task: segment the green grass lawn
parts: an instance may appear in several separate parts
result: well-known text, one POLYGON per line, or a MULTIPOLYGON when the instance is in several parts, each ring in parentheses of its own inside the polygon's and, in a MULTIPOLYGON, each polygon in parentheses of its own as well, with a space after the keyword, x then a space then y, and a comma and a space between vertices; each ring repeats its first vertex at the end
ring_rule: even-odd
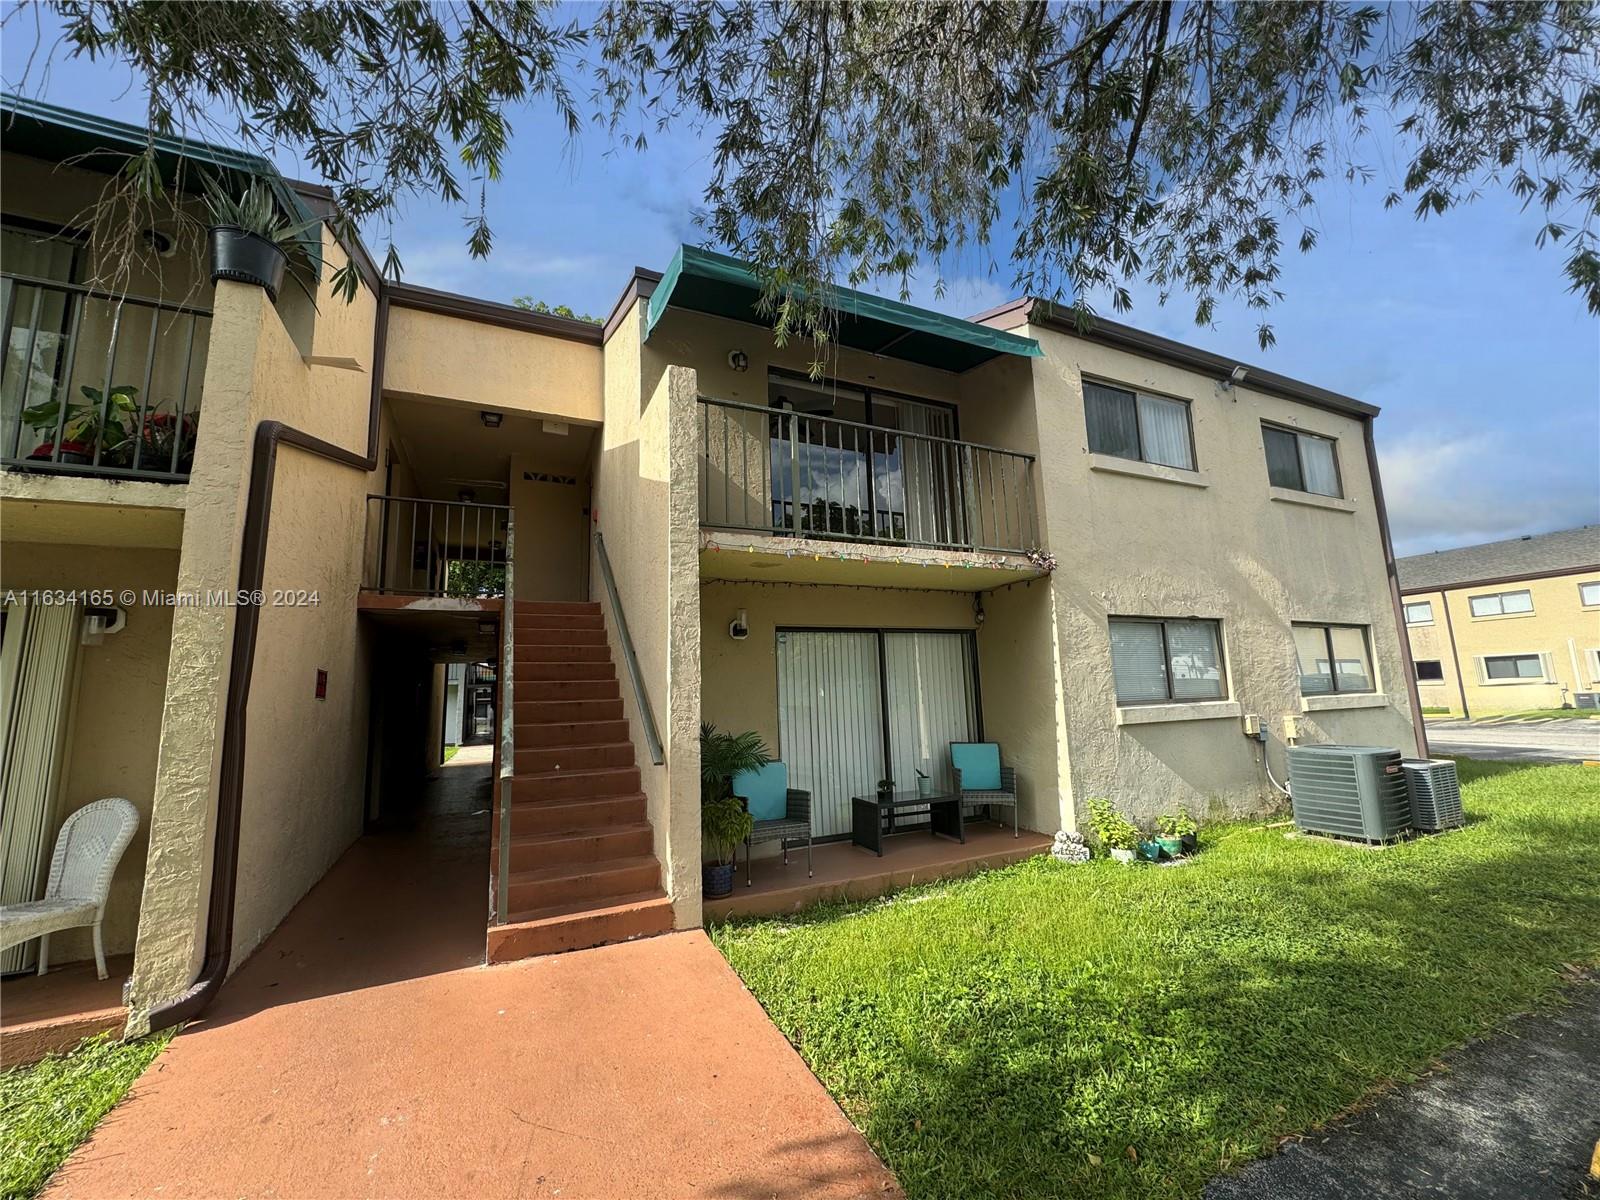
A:
POLYGON ((442 761, 447 762, 454 758, 461 748, 457 745, 448 745, 445 747, 442 761))
POLYGON ((1531 1006, 1554 1001, 1570 967, 1600 963, 1600 769, 1461 763, 1468 827, 1378 851, 1286 836, 1286 829, 1243 824, 1204 829, 1201 854, 1187 867, 1063 866, 1048 858, 875 902, 821 908, 793 919, 721 926, 712 933, 727 958, 914 1198, 1197 1196, 1208 1177, 1273 1148, 1281 1137, 1322 1123, 1392 1081, 1411 1079, 1442 1051, 1531 1006))
POLYGON ((0 1199, 21 1200, 37 1193, 55 1170, 122 1096, 170 1039, 169 1033, 122 1044, 102 1036, 86 1040, 75 1052, 0 1073, 0 1199))

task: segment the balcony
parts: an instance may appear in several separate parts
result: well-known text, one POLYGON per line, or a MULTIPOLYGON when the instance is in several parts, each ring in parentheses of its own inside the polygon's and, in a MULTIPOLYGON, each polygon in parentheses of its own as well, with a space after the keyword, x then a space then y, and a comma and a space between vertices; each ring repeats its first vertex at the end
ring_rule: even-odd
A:
POLYGON ((0 370, 0 460, 9 470, 177 482, 187 480, 194 456, 211 323, 210 310, 165 301, 116 295, 77 284, 7 273, 0 277, 0 302, 5 322, 5 355, 0 370))
POLYGON ((987 446, 848 421, 716 399, 699 398, 700 519, 703 529, 971 553, 1024 554, 1040 546, 1031 455, 987 446))
POLYGON ((367 496, 366 547, 362 585, 364 590, 400 596, 481 600, 505 595, 511 513, 509 506, 381 495, 367 496))

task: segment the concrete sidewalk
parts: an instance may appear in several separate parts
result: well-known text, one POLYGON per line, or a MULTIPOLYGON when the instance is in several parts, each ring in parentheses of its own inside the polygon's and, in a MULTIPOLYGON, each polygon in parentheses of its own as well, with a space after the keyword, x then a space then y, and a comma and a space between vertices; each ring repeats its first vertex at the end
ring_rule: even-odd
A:
POLYGON ((1550 1013, 1518 1018, 1505 1028, 1446 1057, 1444 1069, 1412 1087, 1397 1090, 1339 1126, 1286 1145, 1280 1153, 1208 1184, 1204 1200, 1410 1200, 1424 1196, 1453 1200, 1565 1200, 1600 1193, 1600 1183, 1584 1190, 1584 1180, 1600 1131, 1600 982, 1576 984, 1570 1005, 1550 1013))
POLYGON ((443 769, 429 819, 409 832, 362 838, 227 985, 205 1019, 175 1040, 51 1183, 49 1197, 546 1197, 852 1197, 900 1194, 889 1174, 707 939, 696 931, 498 967, 461 967, 462 955, 483 955, 486 884, 485 767, 443 769))

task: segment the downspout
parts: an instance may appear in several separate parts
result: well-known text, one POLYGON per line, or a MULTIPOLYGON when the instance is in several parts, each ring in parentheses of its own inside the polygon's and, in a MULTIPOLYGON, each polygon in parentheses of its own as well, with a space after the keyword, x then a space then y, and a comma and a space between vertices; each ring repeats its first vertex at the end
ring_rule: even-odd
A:
POLYGON ((1424 758, 1431 757, 1427 741, 1426 732, 1404 618, 1404 612, 1386 506, 1382 489, 1375 443, 1373 418, 1369 416, 1363 420, 1364 444, 1383 550, 1393 616, 1401 650, 1402 667, 1413 720, 1418 754, 1424 758))
POLYGON ((1471 716, 1467 703, 1462 668, 1453 629, 1448 600, 1448 588, 1440 591, 1441 604, 1444 614, 1454 671, 1457 677, 1458 689, 1462 705, 1463 719, 1470 720, 1471 716))
MULTIPOLYGON (((151 1033, 195 1018, 210 1004, 225 979, 231 956, 244 777, 245 737, 254 655, 259 627, 260 606, 253 604, 240 606, 235 623, 223 733, 221 769, 204 956, 198 977, 182 995, 150 1011, 151 1033)), ((243 528, 238 584, 240 594, 251 595, 263 588, 275 470, 279 446, 285 444, 366 473, 376 469, 389 298, 381 279, 377 294, 368 437, 365 456, 273 420, 261 421, 255 429, 250 484, 243 528)))

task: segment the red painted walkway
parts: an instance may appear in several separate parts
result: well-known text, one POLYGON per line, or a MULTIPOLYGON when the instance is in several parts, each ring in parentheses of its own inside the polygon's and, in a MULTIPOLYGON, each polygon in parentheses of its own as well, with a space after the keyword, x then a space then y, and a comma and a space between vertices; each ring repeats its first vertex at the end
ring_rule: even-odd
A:
POLYGON ((482 955, 487 769, 471 763, 443 768, 424 819, 404 833, 362 838, 228 984, 205 1020, 178 1037, 53 1181, 50 1197, 578 1197, 843 1197, 898 1195, 894 1181, 702 933, 695 931, 491 968, 460 966, 461 955, 482 955))

